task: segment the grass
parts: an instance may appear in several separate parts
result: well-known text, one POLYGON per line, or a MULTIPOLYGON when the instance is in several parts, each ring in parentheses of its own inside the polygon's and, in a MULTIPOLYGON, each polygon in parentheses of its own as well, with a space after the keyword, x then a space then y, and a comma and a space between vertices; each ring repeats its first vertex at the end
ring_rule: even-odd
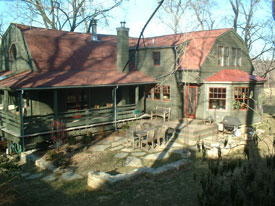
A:
POLYGON ((191 169, 181 168, 178 170, 166 172, 165 174, 154 176, 148 175, 140 176, 133 180, 119 183, 115 185, 111 186, 104 190, 92 191, 87 187, 86 179, 68 182, 55 181, 47 183, 39 180, 19 180, 13 181, 11 185, 17 193, 16 200, 14 205, 56 205, 57 201, 59 205, 139 205, 180 205, 184 202, 188 205, 194 205, 196 202, 196 194, 199 190, 199 185, 193 179, 194 173, 205 169, 207 165, 200 160, 196 160, 191 169))

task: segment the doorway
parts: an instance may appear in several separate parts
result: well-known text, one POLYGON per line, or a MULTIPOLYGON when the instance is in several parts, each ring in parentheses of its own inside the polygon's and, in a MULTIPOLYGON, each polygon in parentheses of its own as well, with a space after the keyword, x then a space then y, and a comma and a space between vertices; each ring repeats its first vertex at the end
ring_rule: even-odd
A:
POLYGON ((197 99, 197 94, 198 86, 191 86, 189 85, 185 87, 185 117, 190 118, 191 118, 195 119, 196 117, 197 99))

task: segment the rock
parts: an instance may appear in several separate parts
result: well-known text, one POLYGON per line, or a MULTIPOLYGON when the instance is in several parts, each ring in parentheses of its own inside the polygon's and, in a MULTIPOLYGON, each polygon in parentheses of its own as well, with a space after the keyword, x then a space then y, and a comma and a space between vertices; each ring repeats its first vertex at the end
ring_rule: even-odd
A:
POLYGON ((125 143, 125 139, 122 139, 122 140, 114 142, 110 145, 113 147, 116 147, 125 143))
MULTIPOLYGON (((111 175, 107 173, 103 172, 93 171, 88 172, 88 176, 87 183, 89 187, 95 190, 104 188, 104 187, 110 185, 108 184, 113 184, 120 181, 125 180, 129 180, 136 177, 137 176, 142 174, 147 173, 154 175, 157 175, 163 172, 173 169, 177 169, 181 167, 181 166, 185 166, 190 164, 190 161, 186 160, 181 160, 174 162, 158 168, 149 168, 145 167, 133 170, 127 173, 115 175, 111 175)), ((134 158, 136 157, 131 157, 134 158)))
POLYGON ((40 158, 41 159, 37 159, 35 162, 35 166, 36 166, 41 169, 45 170, 46 169, 50 169, 48 170, 54 171, 56 168, 53 164, 45 160, 40 158))
POLYGON ((179 154, 183 157, 181 158, 190 158, 191 154, 191 152, 185 149, 174 149, 169 151, 170 153, 174 153, 179 154))
POLYGON ((124 148, 120 151, 125 152, 134 152, 136 150, 132 148, 124 148))
POLYGON ((118 136, 114 136, 116 137, 113 137, 114 141, 118 141, 123 139, 123 137, 118 136))
POLYGON ((81 179, 84 177, 72 171, 69 171, 64 173, 61 175, 61 178, 67 181, 76 180, 77 179, 81 179))
POLYGON ((170 144, 172 145, 171 146, 174 148, 174 147, 178 147, 182 148, 184 146, 182 144, 175 142, 170 144))
POLYGON ((30 180, 39 178, 44 174, 42 173, 36 173, 38 174, 34 174, 27 177, 26 179, 30 180))
POLYGON ((162 151, 164 152, 159 152, 151 154, 148 155, 144 157, 144 160, 154 160, 152 161, 158 160, 165 159, 169 157, 170 156, 168 152, 166 151, 162 151))
POLYGON ((125 148, 121 145, 110 149, 110 151, 114 151, 119 150, 123 148, 125 148))
POLYGON ((131 156, 127 158, 124 166, 135 167, 141 167, 143 166, 141 160, 135 157, 131 156))
POLYGON ((108 145, 110 144, 114 141, 110 140, 106 140, 101 144, 108 145))
POLYGON ((25 151, 27 152, 21 152, 20 155, 20 162, 21 164, 25 164, 29 162, 33 162, 37 160, 39 157, 37 157, 37 156, 33 154, 36 150, 37 149, 32 149, 34 150, 25 151))
POLYGON ((32 173, 22 173, 21 175, 22 177, 26 177, 30 175, 32 173))
POLYGON ((92 151, 96 152, 100 152, 105 151, 108 147, 109 149, 110 145, 95 145, 94 147, 93 145, 92 151))
POLYGON ((133 156, 137 156, 135 157, 143 156, 148 153, 144 152, 134 152, 130 154, 133 156))
POLYGON ((45 177, 40 180, 47 181, 52 181, 56 180, 56 176, 53 174, 50 175, 45 177))
POLYGON ((119 153, 117 154, 113 157, 120 159, 122 159, 128 156, 128 153, 119 153))

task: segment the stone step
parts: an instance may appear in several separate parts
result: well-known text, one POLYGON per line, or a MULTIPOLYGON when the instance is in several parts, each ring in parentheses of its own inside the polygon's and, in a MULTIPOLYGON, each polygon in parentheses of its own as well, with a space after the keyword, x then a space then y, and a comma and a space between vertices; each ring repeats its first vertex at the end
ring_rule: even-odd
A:
POLYGON ((216 132, 217 130, 216 126, 214 125, 215 126, 210 126, 202 125, 198 127, 199 126, 191 125, 187 126, 189 127, 185 127, 180 129, 176 129, 175 133, 180 135, 183 134, 194 135, 192 136, 202 135, 206 133, 212 132, 216 132))

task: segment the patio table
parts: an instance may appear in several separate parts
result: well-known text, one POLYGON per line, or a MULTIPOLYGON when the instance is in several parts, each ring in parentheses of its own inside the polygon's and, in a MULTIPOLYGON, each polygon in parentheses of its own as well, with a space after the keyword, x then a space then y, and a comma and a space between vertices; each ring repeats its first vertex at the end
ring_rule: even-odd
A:
POLYGON ((147 137, 148 132, 152 130, 155 130, 161 128, 161 126, 155 126, 154 124, 154 126, 147 129, 143 129, 141 130, 135 131, 135 135, 139 138, 139 142, 140 148, 142 147, 141 142, 143 138, 147 137))

